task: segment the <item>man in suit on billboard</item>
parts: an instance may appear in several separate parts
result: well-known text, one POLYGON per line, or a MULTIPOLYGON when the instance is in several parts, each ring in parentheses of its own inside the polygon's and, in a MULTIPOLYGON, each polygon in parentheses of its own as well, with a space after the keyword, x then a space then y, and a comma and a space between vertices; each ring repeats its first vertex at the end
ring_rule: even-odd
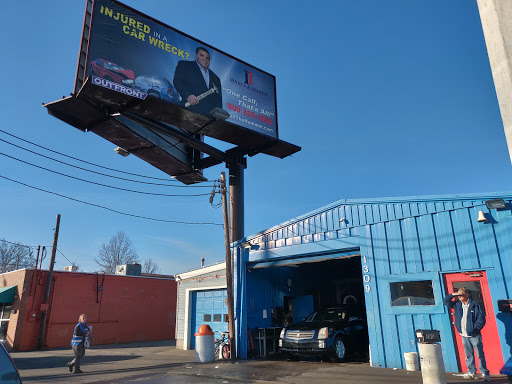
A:
POLYGON ((181 96, 183 102, 188 109, 209 115, 214 108, 222 108, 222 104, 221 83, 219 77, 209 68, 210 60, 210 55, 207 49, 199 46, 196 50, 196 61, 178 61, 174 76, 173 82, 176 89, 181 96))

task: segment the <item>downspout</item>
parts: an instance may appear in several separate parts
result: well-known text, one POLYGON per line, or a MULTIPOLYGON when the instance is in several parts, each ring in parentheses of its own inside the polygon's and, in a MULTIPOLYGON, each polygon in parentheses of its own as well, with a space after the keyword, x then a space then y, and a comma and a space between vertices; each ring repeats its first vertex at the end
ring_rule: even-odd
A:
POLYGON ((248 333, 248 325, 246 307, 246 261, 249 251, 239 246, 235 246, 236 256, 236 282, 235 280, 236 288, 236 320, 238 340, 238 356, 242 359, 247 359, 248 333))

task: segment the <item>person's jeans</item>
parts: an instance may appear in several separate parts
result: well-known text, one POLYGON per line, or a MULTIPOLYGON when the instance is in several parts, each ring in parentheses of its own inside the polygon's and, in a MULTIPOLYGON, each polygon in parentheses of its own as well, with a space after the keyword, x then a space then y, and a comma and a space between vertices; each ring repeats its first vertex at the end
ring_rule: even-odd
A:
POLYGON ((72 349, 75 355, 75 359, 72 360, 70 364, 74 366, 75 370, 80 370, 81 362, 82 357, 85 355, 85 350, 84 343, 82 343, 77 346, 72 346, 72 349))
POLYGON ((486 364, 481 335, 480 334, 475 336, 470 337, 466 337, 462 336, 462 342, 464 349, 468 371, 472 373, 476 373, 475 361, 474 352, 475 351, 480 363, 480 370, 482 374, 489 374, 486 364))

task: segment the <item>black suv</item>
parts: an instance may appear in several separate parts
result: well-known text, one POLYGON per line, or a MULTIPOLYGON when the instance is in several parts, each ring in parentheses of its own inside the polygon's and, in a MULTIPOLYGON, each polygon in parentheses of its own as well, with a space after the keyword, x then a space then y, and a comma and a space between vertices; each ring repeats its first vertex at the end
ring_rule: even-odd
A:
POLYGON ((287 357, 294 358, 298 356, 311 356, 328 357, 335 362, 344 361, 347 355, 356 352, 367 353, 369 348, 367 322, 361 311, 349 306, 340 306, 313 312, 301 322, 289 326, 281 331, 279 343, 280 349, 287 357))

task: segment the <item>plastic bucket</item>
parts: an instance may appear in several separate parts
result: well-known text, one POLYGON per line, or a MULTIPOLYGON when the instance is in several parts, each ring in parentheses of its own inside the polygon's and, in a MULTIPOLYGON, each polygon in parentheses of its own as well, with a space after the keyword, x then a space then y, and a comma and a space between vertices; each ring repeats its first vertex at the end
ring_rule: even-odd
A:
POLYGON ((418 353, 416 352, 407 352, 403 354, 405 355, 404 356, 406 368, 407 371, 418 371, 419 369, 419 364, 418 353))

